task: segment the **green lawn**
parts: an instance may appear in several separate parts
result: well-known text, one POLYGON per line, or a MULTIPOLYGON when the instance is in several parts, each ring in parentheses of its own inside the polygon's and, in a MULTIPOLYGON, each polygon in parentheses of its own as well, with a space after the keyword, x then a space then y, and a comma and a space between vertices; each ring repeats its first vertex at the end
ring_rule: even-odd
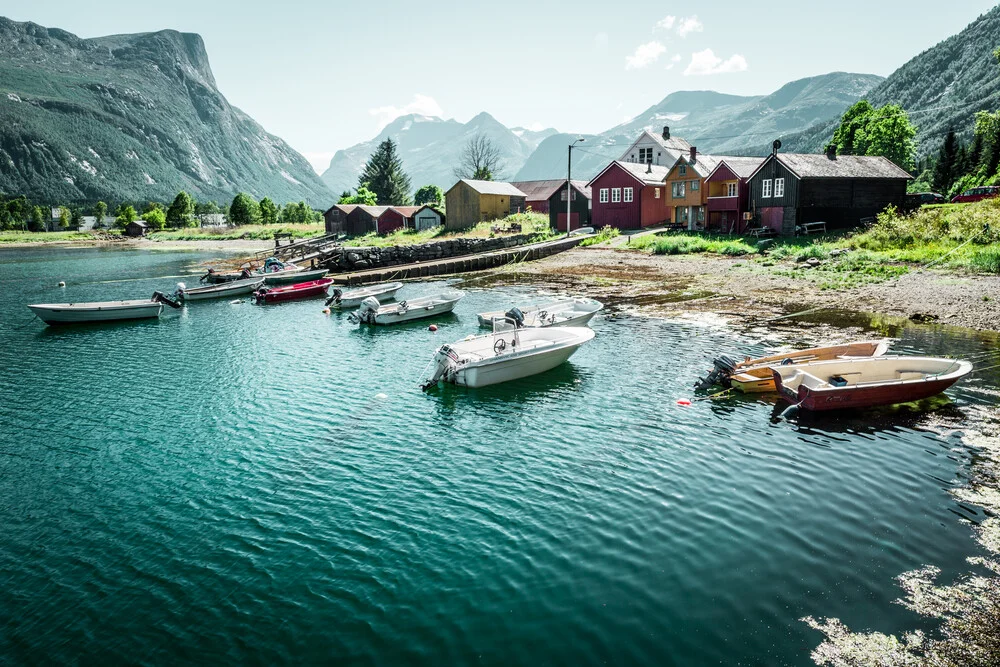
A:
POLYGON ((399 245, 410 245, 442 241, 455 238, 487 238, 493 236, 492 227, 497 226, 507 226, 520 223, 523 234, 532 234, 534 242, 540 242, 558 236, 551 229, 548 215, 528 212, 511 215, 504 219, 481 223, 469 229, 455 231, 445 229, 443 226, 421 231, 401 230, 382 236, 372 234, 348 239, 344 245, 351 247, 383 247, 399 245))
POLYGON ((86 232, 68 231, 46 232, 6 231, 0 232, 0 244, 5 243, 33 243, 56 242, 86 240, 91 240, 95 238, 92 234, 86 232))

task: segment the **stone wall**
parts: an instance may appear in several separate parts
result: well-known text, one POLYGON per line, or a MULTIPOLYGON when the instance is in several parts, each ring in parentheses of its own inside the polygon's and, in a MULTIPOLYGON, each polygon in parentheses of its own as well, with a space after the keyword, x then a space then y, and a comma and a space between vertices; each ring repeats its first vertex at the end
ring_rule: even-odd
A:
POLYGON ((376 247, 347 247, 339 249, 321 262, 320 266, 333 272, 346 271, 356 271, 431 261, 506 249, 528 243, 533 236, 527 234, 487 238, 460 238, 419 245, 376 247))

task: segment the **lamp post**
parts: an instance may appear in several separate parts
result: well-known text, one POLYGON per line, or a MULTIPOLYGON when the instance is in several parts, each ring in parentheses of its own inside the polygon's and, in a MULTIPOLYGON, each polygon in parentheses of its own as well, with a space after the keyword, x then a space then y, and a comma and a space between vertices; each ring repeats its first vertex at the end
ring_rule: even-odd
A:
POLYGON ((571 178, 572 162, 572 149, 577 144, 585 141, 584 137, 580 137, 568 146, 568 158, 567 181, 566 195, 567 201, 567 238, 570 234, 571 228, 571 214, 572 192, 571 178))

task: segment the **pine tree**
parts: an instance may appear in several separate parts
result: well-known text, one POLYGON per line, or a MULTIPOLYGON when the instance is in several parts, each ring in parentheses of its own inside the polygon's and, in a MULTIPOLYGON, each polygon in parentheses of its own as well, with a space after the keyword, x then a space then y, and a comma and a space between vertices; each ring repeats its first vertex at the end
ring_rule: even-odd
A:
POLYGON ((387 205, 391 206, 406 205, 411 204, 410 193, 411 185, 410 180, 403 170, 402 162, 397 153, 395 142, 390 138, 381 142, 366 164, 359 178, 359 188, 365 185, 376 194, 378 205, 387 205))
POLYGON ((956 164, 959 149, 958 142, 954 130, 949 130, 939 153, 932 183, 934 190, 938 192, 948 192, 958 176, 956 172, 956 164))

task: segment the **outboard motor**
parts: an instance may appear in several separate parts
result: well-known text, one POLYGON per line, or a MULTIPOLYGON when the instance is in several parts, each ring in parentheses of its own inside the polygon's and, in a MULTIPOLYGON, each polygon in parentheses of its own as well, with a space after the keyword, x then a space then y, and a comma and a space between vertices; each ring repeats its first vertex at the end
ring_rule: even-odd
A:
POLYGON ((377 298, 372 296, 364 299, 361 303, 359 309, 348 318, 352 323, 363 323, 374 324, 379 309, 381 305, 377 298))
POLYGON ((522 311, 518 307, 514 307, 505 313, 505 317, 511 319, 515 324, 516 328, 522 328, 524 324, 524 316, 522 311))
POLYGON ((260 303, 265 301, 265 297, 269 290, 269 289, 265 287, 260 287, 255 293, 254 291, 254 296, 256 303, 260 303))
POLYGON ((240 275, 240 279, 248 279, 253 277, 252 273, 249 268, 245 268, 241 271, 240 275))
POLYGON ((728 355, 724 354, 715 359, 713 371, 704 379, 699 379, 695 386, 696 390, 705 391, 718 384, 726 384, 728 380, 736 371, 739 361, 728 355))
POLYGON ((207 280, 212 280, 215 272, 214 268, 209 268, 206 274, 200 278, 199 282, 204 282, 207 280))
POLYGON ((342 289, 336 288, 338 289, 334 289, 332 295, 326 300, 325 305, 327 306, 336 305, 340 304, 343 293, 342 289))
POLYGON ((160 302, 176 309, 180 309, 182 305, 179 301, 175 300, 159 291, 155 291, 152 296, 151 300, 160 302))

